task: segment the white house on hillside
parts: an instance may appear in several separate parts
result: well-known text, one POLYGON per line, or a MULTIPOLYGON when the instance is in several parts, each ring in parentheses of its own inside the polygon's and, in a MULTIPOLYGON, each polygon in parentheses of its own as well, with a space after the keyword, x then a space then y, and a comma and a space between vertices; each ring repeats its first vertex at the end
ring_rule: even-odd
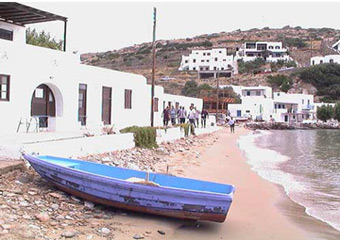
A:
POLYGON ((194 50, 187 56, 182 55, 181 65, 180 63, 179 71, 183 71, 187 70, 192 71, 197 71, 200 78, 209 77, 216 77, 221 76, 229 77, 234 74, 237 74, 237 65, 234 61, 234 57, 231 55, 227 55, 227 49, 223 48, 217 48, 219 49, 203 50, 194 50))
POLYGON ((244 59, 242 60, 246 62, 248 61, 252 61, 260 57, 264 58, 266 61, 271 62, 276 62, 279 60, 288 61, 292 60, 288 54, 288 50, 287 49, 282 47, 282 42, 247 42, 242 45, 242 46, 236 53, 236 59, 244 59))
MULTIPOLYGON (((151 104, 151 87, 147 83, 146 78, 140 75, 110 70, 81 64, 78 55, 65 51, 58 51, 26 44, 26 24, 56 20, 65 21, 66 27, 67 18, 16 3, 1 3, 7 7, 12 14, 7 14, 0 23, 0 109, 1 113, 0 124, 0 134, 31 131, 42 129, 50 131, 75 131, 83 128, 98 129, 106 125, 114 126, 118 129, 133 125, 142 126, 150 126, 151 104)), ((161 115, 163 108, 168 105, 183 106, 188 109, 193 104, 199 109, 203 108, 201 99, 165 94, 162 87, 157 86, 155 90, 155 126, 162 125, 161 115)))
POLYGON ((340 64, 340 55, 328 55, 324 56, 316 56, 311 58, 310 61, 310 65, 316 65, 326 63, 336 63, 340 64))

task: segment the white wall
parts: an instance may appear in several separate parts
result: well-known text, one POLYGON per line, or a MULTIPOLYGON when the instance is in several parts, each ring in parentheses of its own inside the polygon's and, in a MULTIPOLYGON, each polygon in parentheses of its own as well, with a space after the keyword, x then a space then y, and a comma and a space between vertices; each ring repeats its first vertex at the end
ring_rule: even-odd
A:
POLYGON ((13 32, 13 43, 17 43, 22 44, 26 43, 26 28, 24 27, 0 21, 0 28, 13 32))
POLYGON ((340 64, 340 55, 327 55, 323 57, 321 56, 312 57, 310 61, 310 65, 316 65, 324 63, 336 63, 340 64))
POLYGON ((274 95, 274 101, 279 102, 297 103, 298 105, 298 112, 300 112, 303 110, 314 110, 314 96, 309 94, 290 94, 282 92, 274 92, 273 97, 274 95))
POLYGON ((316 57, 312 57, 310 60, 310 65, 317 65, 323 63, 324 63, 324 57, 322 56, 314 56, 316 57))
POLYGON ((237 111, 241 111, 241 117, 243 117, 252 118, 254 121, 256 118, 260 118, 267 121, 269 120, 270 116, 273 111, 273 103, 272 99, 263 98, 257 97, 248 97, 241 98, 242 102, 241 104, 230 104, 229 103, 228 108, 232 117, 237 117, 237 111))
POLYGON ((269 87, 261 86, 255 87, 251 87, 235 86, 231 85, 236 93, 241 94, 241 104, 229 104, 228 109, 232 117, 237 117, 237 112, 241 111, 241 117, 250 117, 255 120, 256 118, 261 116, 263 120, 269 121, 271 116, 277 121, 284 121, 283 114, 287 113, 287 109, 275 109, 275 103, 296 104, 297 108, 296 113, 309 112, 312 114, 316 111, 314 104, 314 96, 306 94, 289 94, 282 92, 274 92, 272 95, 272 89, 269 87), (260 91, 260 96, 256 96, 256 91, 260 91), (250 91, 250 96, 246 95, 247 91, 250 91))
POLYGON ((246 48, 246 44, 252 43, 250 42, 245 42, 236 54, 236 59, 243 59, 244 62, 252 61, 256 59, 258 57, 262 56, 262 50, 257 50, 257 45, 260 44, 266 44, 267 46, 266 50, 270 51, 271 53, 266 59, 267 62, 276 62, 279 60, 288 61, 292 60, 290 56, 287 53, 287 49, 282 47, 282 42, 252 42, 255 43, 255 44, 253 48, 246 48), (255 56, 248 56, 248 54, 252 54, 255 56))
MULTIPOLYGON (((140 75, 127 73, 80 64, 79 55, 28 45, 24 42, 18 43, 0 39, 0 74, 10 75, 10 101, 0 101, 0 111, 2 115, 0 119, 0 134, 15 133, 21 118, 28 121, 31 117, 31 105, 32 95, 36 87, 45 83, 52 91, 55 97, 56 105, 56 117, 49 117, 49 130, 64 131, 74 131, 83 128, 78 121, 78 100, 79 84, 87 84, 87 129, 99 129, 103 126, 102 119, 102 90, 103 86, 112 88, 111 124, 118 129, 133 125, 144 126, 150 125, 151 103, 151 88, 146 82, 146 78, 140 75), (125 89, 132 89, 132 109, 125 109, 124 104, 125 89)), ((161 116, 163 100, 177 102, 185 106, 192 102, 201 109, 203 104, 201 99, 165 94, 162 87, 156 86, 155 97, 159 97, 159 112, 155 114, 155 125, 162 126, 161 116)), ((20 26, 18 31, 24 30, 20 26)), ((23 125, 20 131, 24 131, 23 125)))

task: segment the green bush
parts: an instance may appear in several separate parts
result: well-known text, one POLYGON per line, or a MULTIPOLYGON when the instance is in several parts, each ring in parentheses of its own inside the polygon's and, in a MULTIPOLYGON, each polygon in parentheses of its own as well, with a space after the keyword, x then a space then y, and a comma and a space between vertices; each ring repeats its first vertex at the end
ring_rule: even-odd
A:
POLYGON ((178 125, 180 126, 180 127, 184 129, 184 133, 185 137, 188 137, 189 136, 189 132, 190 130, 190 134, 195 135, 195 129, 193 125, 189 123, 183 123, 178 125))
POLYGON ((297 47, 299 49, 308 47, 307 46, 307 45, 304 41, 299 38, 284 38, 279 40, 283 40, 283 43, 288 46, 291 47, 297 47))
POLYGON ((295 61, 287 61, 289 62, 285 62, 285 65, 287 68, 292 67, 297 67, 297 65, 295 61))
POLYGON ((267 82, 273 87, 279 88, 280 90, 284 92, 288 92, 288 91, 292 86, 293 82, 291 78, 285 75, 279 74, 280 75, 272 76, 268 76, 267 78, 267 82))
POLYGON ((340 98, 340 65, 332 63, 322 64, 313 66, 303 69, 295 74, 304 82, 312 84, 318 90, 316 95, 323 96, 327 96, 331 99, 335 100, 340 98))
POLYGON ((333 118, 334 116, 334 109, 333 107, 329 105, 329 106, 324 105, 322 106, 317 108, 317 118, 325 122, 328 120, 333 118))
POLYGON ((323 96, 325 97, 320 97, 319 100, 321 102, 323 102, 332 103, 336 101, 334 100, 328 96, 323 96))
POLYGON ((187 81, 182 89, 181 94, 182 92, 182 95, 190 97, 196 97, 198 93, 198 83, 197 85, 196 81, 192 80, 191 81, 187 81))
POLYGON ((244 62, 242 59, 238 60, 238 69, 241 74, 246 73, 258 73, 261 71, 261 67, 266 64, 265 60, 262 58, 257 58, 253 61, 244 62))
POLYGON ((144 127, 133 126, 125 128, 119 131, 122 133, 133 133, 136 147, 145 148, 153 148, 158 147, 156 140, 156 128, 150 127, 144 127))
POLYGON ((295 61, 289 61, 279 60, 276 62, 271 62, 270 65, 272 72, 277 72, 277 70, 278 70, 285 66, 286 67, 288 68, 293 67, 297 67, 297 65, 295 61))
POLYGON ((207 40, 206 41, 200 42, 177 42, 169 43, 165 45, 163 45, 162 50, 161 48, 160 52, 168 51, 181 50, 187 50, 188 48, 197 47, 212 47, 213 45, 213 43, 207 40))
POLYGON ((334 119, 338 120, 339 122, 340 120, 340 103, 337 103, 334 108, 334 119))
POLYGON ((32 45, 48 48, 52 49, 59 50, 61 51, 63 46, 63 41, 61 40, 56 40, 55 38, 51 37, 50 33, 44 32, 46 31, 38 32, 37 33, 36 29, 30 30, 32 29, 28 28, 26 30, 26 43, 32 45))
POLYGON ((151 53, 152 47, 150 46, 144 46, 138 50, 136 54, 143 54, 141 55, 150 54, 151 53))

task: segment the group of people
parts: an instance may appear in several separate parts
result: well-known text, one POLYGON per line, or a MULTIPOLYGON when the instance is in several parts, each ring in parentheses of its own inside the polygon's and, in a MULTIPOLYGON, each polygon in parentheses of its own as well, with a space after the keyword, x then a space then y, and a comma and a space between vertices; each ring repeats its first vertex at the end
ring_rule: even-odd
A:
POLYGON ((177 109, 172 106, 171 107, 167 106, 163 111, 162 115, 163 119, 163 123, 164 127, 167 127, 170 121, 172 125, 185 123, 188 118, 189 123, 193 125, 195 128, 200 126, 199 125, 199 119, 201 115, 201 127, 206 127, 206 120, 208 116, 208 112, 204 109, 200 112, 195 106, 190 106, 188 113, 187 110, 182 106, 177 109))

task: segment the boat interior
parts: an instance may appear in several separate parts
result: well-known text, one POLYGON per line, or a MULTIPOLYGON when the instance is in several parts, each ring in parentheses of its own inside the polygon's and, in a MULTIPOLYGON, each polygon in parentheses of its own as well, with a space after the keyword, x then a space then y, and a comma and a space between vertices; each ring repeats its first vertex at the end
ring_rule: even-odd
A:
MULTIPOLYGON (((142 179, 148 182, 152 182, 154 186, 166 187, 173 188, 189 190, 194 191, 209 192, 219 194, 227 194, 225 195, 233 194, 234 190, 235 190, 233 185, 223 184, 192 179, 173 176, 168 175, 164 174, 153 173, 111 166, 85 161, 73 159, 56 157, 52 156, 34 156, 36 158, 50 163, 80 171, 120 180, 127 181, 130 179, 142 179)), ((151 183, 146 185, 152 185, 151 183)))

